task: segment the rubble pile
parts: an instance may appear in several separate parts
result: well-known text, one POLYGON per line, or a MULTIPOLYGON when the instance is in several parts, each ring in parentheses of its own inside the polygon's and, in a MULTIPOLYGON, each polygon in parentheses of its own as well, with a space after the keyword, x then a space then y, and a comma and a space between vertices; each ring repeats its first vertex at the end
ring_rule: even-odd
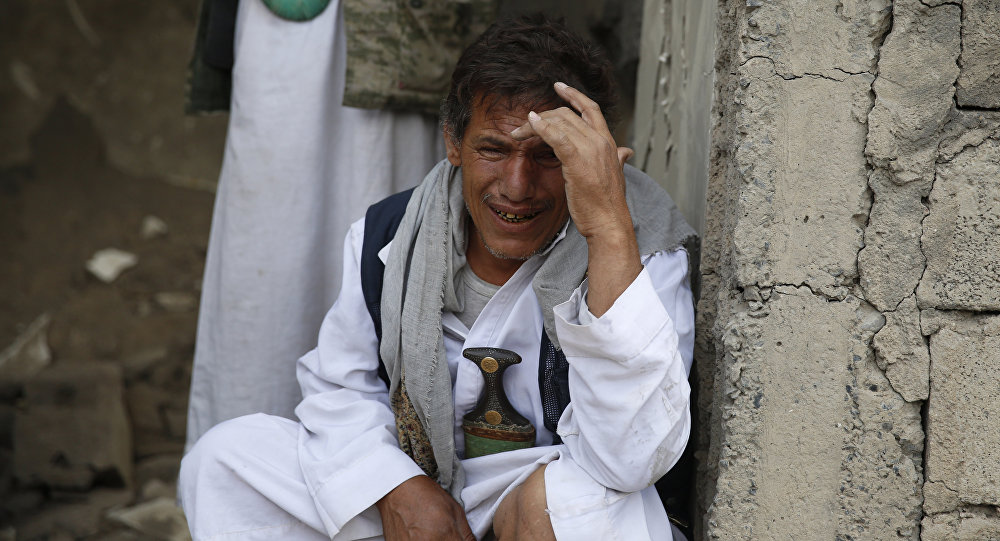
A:
POLYGON ((0 540, 189 540, 185 519, 176 504, 176 478, 184 443, 188 391, 200 285, 212 203, 212 194, 125 173, 109 164, 90 116, 66 101, 58 99, 34 139, 32 159, 21 167, 0 169, 0 246, 9 252, 0 268, 0 305, 5 306, 0 316, 0 540))

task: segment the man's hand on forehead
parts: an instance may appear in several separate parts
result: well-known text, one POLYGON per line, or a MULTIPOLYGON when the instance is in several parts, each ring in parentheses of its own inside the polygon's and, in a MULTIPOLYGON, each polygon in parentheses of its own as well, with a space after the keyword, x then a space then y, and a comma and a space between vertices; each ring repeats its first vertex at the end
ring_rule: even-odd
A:
POLYGON ((571 107, 561 107, 539 113, 531 112, 526 123, 510 132, 511 138, 521 141, 537 136, 547 143, 561 161, 570 213, 580 232, 586 237, 616 231, 633 230, 625 201, 624 163, 634 154, 631 149, 617 146, 598 105, 580 91, 558 81, 554 86, 556 91, 571 107))
POLYGON ((588 241, 588 306, 592 314, 601 317, 642 270, 637 244, 625 195, 626 187, 623 168, 626 160, 633 154, 631 149, 617 146, 598 105, 581 92, 562 83, 554 83, 555 92, 571 106, 540 112, 530 112, 526 123, 513 130, 510 135, 514 140, 524 140, 537 135, 549 145, 561 163, 568 210, 578 230, 588 241))

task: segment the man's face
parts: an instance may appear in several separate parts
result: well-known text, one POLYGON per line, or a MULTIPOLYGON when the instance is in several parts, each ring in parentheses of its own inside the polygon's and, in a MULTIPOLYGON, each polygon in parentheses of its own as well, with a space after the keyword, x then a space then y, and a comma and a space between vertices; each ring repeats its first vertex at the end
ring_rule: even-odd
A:
MULTIPOLYGON (((479 239, 493 257, 502 260, 524 260, 543 249, 561 229, 569 215, 561 164, 549 146, 537 136, 523 141, 514 141, 508 133, 526 122, 529 106, 510 106, 500 99, 490 109, 480 100, 475 100, 479 105, 475 107, 460 146, 456 146, 449 136, 445 136, 448 159, 455 167, 462 166, 463 196, 479 239)), ((472 245, 477 239, 470 234, 470 258, 474 251, 472 245)), ((535 108, 538 113, 552 107, 544 106, 535 108)))

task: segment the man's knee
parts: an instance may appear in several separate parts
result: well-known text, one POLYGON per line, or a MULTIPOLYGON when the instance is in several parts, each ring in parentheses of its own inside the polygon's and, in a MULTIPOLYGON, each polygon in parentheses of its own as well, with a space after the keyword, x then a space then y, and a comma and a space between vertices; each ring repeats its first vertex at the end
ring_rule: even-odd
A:
POLYGON ((540 541, 554 541, 555 537, 547 509, 544 474, 546 466, 542 466, 528 477, 523 483, 508 494, 499 506, 494 522, 494 531, 499 541, 525 540, 540 541))
POLYGON ((226 421, 215 426, 202 435, 182 460, 179 475, 179 488, 183 500, 186 492, 193 490, 201 478, 213 476, 213 472, 220 466, 230 471, 241 452, 253 448, 254 442, 260 440, 257 433, 270 423, 269 416, 262 414, 253 414, 226 421))

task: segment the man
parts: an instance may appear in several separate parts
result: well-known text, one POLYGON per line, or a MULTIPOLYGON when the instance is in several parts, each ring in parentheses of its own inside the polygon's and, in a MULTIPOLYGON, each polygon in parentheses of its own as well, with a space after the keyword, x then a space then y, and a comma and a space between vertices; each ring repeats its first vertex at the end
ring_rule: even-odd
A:
POLYGON ((298 377, 305 397, 296 410, 300 423, 262 415, 238 418, 208 432, 183 461, 180 492, 194 538, 473 539, 672 539, 671 528, 652 484, 678 459, 690 431, 688 374, 694 325, 684 244, 694 236, 666 195, 647 177, 623 164, 632 151, 616 146, 602 113, 614 106, 609 64, 592 48, 558 24, 537 17, 494 24, 459 60, 443 112, 447 156, 413 192, 390 244, 378 251, 385 264, 378 336, 361 289, 366 231, 376 227, 376 212, 354 225, 345 243, 344 286, 321 328, 318 347, 298 361, 298 377), (484 384, 477 367, 461 357, 464 347, 497 346, 519 352, 524 361, 506 370, 504 387, 513 406, 536 426, 536 447, 464 459, 461 417, 476 404, 484 384), (562 363, 570 402, 560 403, 548 377, 562 363), (381 356, 389 386, 378 377, 381 356))

